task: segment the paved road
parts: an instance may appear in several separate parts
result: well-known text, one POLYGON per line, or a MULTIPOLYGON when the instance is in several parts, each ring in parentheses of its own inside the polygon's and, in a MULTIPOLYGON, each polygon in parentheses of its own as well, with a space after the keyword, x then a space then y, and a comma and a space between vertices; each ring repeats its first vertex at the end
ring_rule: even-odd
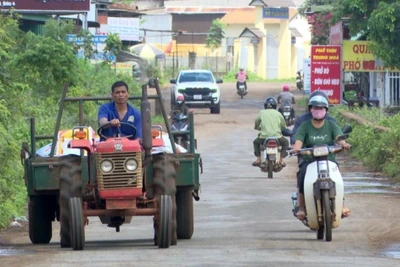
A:
MULTIPOLYGON (((265 97, 279 93, 282 84, 249 84, 249 93, 242 101, 235 93, 234 84, 222 84, 222 98, 221 115, 211 115, 208 110, 194 110, 199 152, 203 155, 204 172, 201 176, 201 200, 195 203, 195 231, 192 239, 179 242, 177 246, 162 250, 153 246, 152 218, 146 217, 134 218, 131 224, 121 228, 121 232, 117 233, 99 223, 97 219, 92 218, 90 224, 86 229, 87 244, 84 251, 74 252, 69 249, 60 249, 58 243, 58 233, 54 231, 52 243, 46 246, 34 246, 30 244, 26 233, 21 231, 3 236, 3 248, 9 247, 8 253, 13 255, 0 257, 0 266, 182 266, 374 266, 394 266, 399 264, 398 260, 384 256, 382 252, 386 246, 400 241, 399 212, 399 197, 389 194, 348 194, 345 199, 352 210, 352 217, 343 220, 341 227, 333 231, 333 242, 318 241, 314 232, 304 227, 291 213, 291 194, 295 189, 296 160, 292 158, 287 160, 288 166, 271 179, 266 178, 266 174, 251 166, 253 159, 252 142, 257 133, 253 128, 253 123, 265 97)), ((364 167, 350 163, 346 164, 348 169, 356 167, 361 171, 366 171, 364 167)))

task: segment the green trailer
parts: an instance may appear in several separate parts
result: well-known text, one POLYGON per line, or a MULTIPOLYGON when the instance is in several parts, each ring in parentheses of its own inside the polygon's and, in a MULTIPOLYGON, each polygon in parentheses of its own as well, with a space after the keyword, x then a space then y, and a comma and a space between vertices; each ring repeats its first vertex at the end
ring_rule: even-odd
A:
POLYGON ((102 153, 102 142, 88 146, 84 138, 79 139, 78 134, 86 131, 87 127, 82 125, 84 103, 88 101, 110 101, 112 97, 66 97, 68 86, 64 87, 53 135, 36 135, 35 118, 30 119, 30 147, 27 142, 22 145, 21 154, 25 171, 24 177, 29 199, 29 235, 33 244, 42 244, 49 243, 52 237, 52 221, 60 221, 61 247, 71 247, 75 250, 83 250, 85 243, 84 230, 89 216, 98 216, 103 223, 120 231, 120 226, 130 222, 133 216, 154 216, 154 243, 161 248, 166 248, 177 243, 177 239, 190 239, 194 231, 193 199, 198 202, 200 185, 199 176, 202 171, 202 163, 200 154, 196 153, 193 114, 189 115, 189 129, 187 133, 190 137, 190 146, 187 153, 177 153, 174 138, 175 133, 170 131, 170 125, 157 79, 153 83, 158 94, 147 96, 147 85, 142 86, 142 97, 129 97, 130 100, 141 100, 142 130, 143 139, 139 150, 131 151, 117 151, 117 147, 132 147, 134 141, 118 139, 106 140, 112 142, 116 151, 102 153), (76 102, 78 107, 79 125, 72 125, 72 139, 68 147, 80 149, 79 155, 56 155, 56 145, 65 102, 76 102), (148 99, 154 99, 159 102, 173 153, 163 153, 154 156, 151 151, 156 142, 153 132, 161 127, 151 125, 150 104, 148 99), (38 156, 36 152, 38 141, 48 139, 52 141, 51 151, 47 157, 38 156), (113 171, 109 173, 103 172, 103 162, 112 162, 113 171), (126 169, 128 161, 136 163, 136 170, 126 169))

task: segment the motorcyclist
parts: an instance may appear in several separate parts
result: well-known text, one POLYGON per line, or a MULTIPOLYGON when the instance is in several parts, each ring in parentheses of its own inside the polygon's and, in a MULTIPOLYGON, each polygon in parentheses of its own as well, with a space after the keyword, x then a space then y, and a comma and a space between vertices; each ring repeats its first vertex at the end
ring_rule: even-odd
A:
POLYGON ((298 90, 302 90, 303 88, 303 83, 301 73, 300 71, 297 72, 296 81, 296 86, 298 90))
POLYGON ((237 79, 237 84, 236 82, 237 91, 239 88, 239 82, 243 82, 245 86, 245 91, 247 91, 247 85, 246 81, 248 78, 248 76, 243 67, 240 67, 239 71, 235 74, 235 79, 237 79))
POLYGON ((176 114, 182 114, 188 116, 189 116, 189 110, 187 106, 185 104, 185 100, 183 95, 178 95, 176 99, 175 104, 171 109, 171 118, 173 119, 176 114))
POLYGON ((291 110, 291 118, 294 119, 295 117, 295 112, 292 106, 292 104, 295 104, 295 98, 293 94, 289 92, 289 87, 288 85, 284 85, 283 88, 283 92, 281 92, 277 98, 278 104, 281 104, 278 110, 279 112, 283 114, 283 107, 286 106, 290 106, 291 110))
POLYGON ((283 166, 287 165, 283 162, 283 159, 286 155, 286 151, 289 146, 289 142, 286 138, 282 136, 282 130, 286 128, 286 124, 284 119, 281 113, 276 110, 277 106, 277 100, 273 97, 269 97, 264 100, 264 110, 261 110, 255 120, 255 129, 260 131, 257 137, 253 142, 254 148, 254 153, 256 157, 256 161, 252 162, 252 166, 261 166, 261 152, 260 147, 268 137, 278 137, 279 144, 282 146, 281 153, 281 162, 280 162, 283 166))
MULTIPOLYGON (((315 95, 309 99, 308 108, 309 108, 312 119, 302 123, 298 129, 295 136, 295 142, 291 150, 295 152, 299 150, 303 147, 309 148, 315 145, 320 145, 324 144, 329 145, 334 145, 335 140, 338 136, 343 134, 342 131, 337 123, 331 120, 327 120, 326 116, 329 106, 327 98, 320 95, 315 95)), ((312 161, 312 157, 308 156, 304 156, 302 161, 299 166, 299 170, 297 173, 297 184, 299 192, 298 199, 299 211, 295 214, 299 220, 304 220, 306 215, 305 212, 304 187, 304 183, 307 167, 312 161)), ((345 150, 349 150, 350 146, 345 140, 337 141, 338 144, 342 145, 345 150)), ((330 154, 328 157, 329 160, 335 162, 336 158, 335 154, 330 154)), ((343 217, 349 214, 343 214, 350 211, 343 205, 342 214, 343 217)))
MULTIPOLYGON (((291 140, 291 144, 294 144, 294 137, 297 131, 297 130, 303 122, 311 120, 313 118, 309 107, 308 111, 310 112, 306 113, 305 113, 296 118, 294 126, 292 130, 291 140)), ((328 97, 327 96, 323 91, 318 90, 313 92, 312 92, 309 97, 309 99, 313 98, 315 96, 319 95, 323 97, 328 101, 328 97)), ((331 120, 335 122, 336 122, 336 119, 331 116, 328 114, 327 113, 326 118, 327 120, 331 120)))

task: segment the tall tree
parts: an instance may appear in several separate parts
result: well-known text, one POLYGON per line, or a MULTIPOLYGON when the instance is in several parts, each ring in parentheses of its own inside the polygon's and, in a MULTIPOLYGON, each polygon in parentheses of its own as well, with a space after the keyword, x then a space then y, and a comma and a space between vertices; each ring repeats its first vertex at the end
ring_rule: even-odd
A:
POLYGON ((210 28, 206 39, 206 46, 212 50, 212 51, 220 47, 222 43, 223 38, 225 37, 225 33, 226 25, 218 19, 214 19, 210 28))
POLYGON ((400 68, 400 46, 398 45, 400 42, 400 4, 398 0, 339 0, 332 11, 333 17, 332 16, 333 22, 341 20, 348 22, 350 33, 353 37, 359 34, 364 34, 371 43, 370 47, 371 52, 384 61, 386 66, 400 68))

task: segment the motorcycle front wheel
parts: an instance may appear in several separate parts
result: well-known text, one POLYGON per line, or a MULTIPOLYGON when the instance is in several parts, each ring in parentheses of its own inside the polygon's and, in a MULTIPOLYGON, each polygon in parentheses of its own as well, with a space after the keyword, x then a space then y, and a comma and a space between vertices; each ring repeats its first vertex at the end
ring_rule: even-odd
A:
POLYGON ((325 239, 328 243, 329 242, 332 240, 332 217, 330 201, 329 195, 329 191, 327 190, 323 190, 322 193, 322 198, 323 204, 322 202, 324 217, 325 239))

